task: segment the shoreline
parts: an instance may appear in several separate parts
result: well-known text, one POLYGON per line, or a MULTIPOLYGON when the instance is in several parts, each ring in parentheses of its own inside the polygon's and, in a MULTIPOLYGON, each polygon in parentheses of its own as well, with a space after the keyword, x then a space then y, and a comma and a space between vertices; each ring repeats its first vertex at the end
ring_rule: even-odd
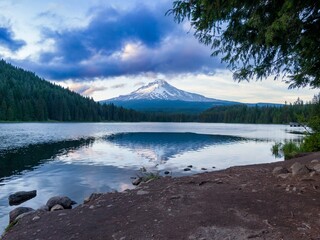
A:
POLYGON ((176 178, 166 177, 139 185, 137 188, 123 192, 107 193, 92 195, 91 199, 71 210, 64 210, 52 212, 38 211, 24 217, 14 226, 5 233, 2 240, 19 239, 152 239, 280 239, 318 239, 320 235, 319 223, 320 201, 320 173, 299 174, 295 176, 289 174, 281 176, 272 173, 276 167, 282 167, 289 170, 295 162, 309 166, 312 160, 320 160, 320 151, 286 161, 272 163, 234 167, 219 171, 211 172, 176 178))

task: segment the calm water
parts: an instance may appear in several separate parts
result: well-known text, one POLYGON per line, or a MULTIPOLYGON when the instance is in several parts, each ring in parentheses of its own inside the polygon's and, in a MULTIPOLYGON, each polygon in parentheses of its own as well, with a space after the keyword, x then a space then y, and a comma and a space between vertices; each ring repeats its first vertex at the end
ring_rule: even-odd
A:
POLYGON ((299 139, 302 135, 290 134, 289 127, 282 125, 217 124, 195 123, 21 123, 17 124, 0 124, 0 233, 8 223, 8 214, 14 207, 8 207, 8 196, 17 191, 37 190, 38 194, 36 198, 20 205, 30 207, 37 208, 44 204, 51 196, 60 195, 66 195, 81 203, 85 197, 94 192, 121 191, 128 188, 132 188, 130 177, 136 176, 140 168, 144 167, 151 171, 159 171, 161 175, 166 170, 171 171, 173 176, 179 176, 201 172, 201 168, 207 168, 209 171, 223 169, 231 166, 278 161, 283 159, 275 159, 271 154, 270 149, 273 143, 290 139, 299 139), (191 172, 184 172, 183 169, 190 164, 194 166, 191 172))

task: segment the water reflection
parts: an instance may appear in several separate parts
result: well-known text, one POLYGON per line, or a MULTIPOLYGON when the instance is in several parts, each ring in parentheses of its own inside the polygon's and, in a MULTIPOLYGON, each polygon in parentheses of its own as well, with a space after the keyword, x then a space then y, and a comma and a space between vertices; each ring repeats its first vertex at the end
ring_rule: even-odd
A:
POLYGON ((150 133, 138 132, 140 133, 123 133, 115 134, 105 137, 106 141, 110 142, 122 148, 126 148, 136 153, 140 156, 160 164, 186 152, 192 152, 200 150, 213 145, 224 145, 246 140, 245 138, 230 136, 189 133, 158 133, 160 132, 150 133))
POLYGON ((70 140, 40 144, 30 145, 27 147, 0 151, 0 182, 2 178, 20 174, 24 171, 33 169, 39 165, 53 159, 57 156, 66 152, 78 149, 82 147, 88 147, 92 145, 95 139, 91 138, 88 138, 86 139, 70 140))

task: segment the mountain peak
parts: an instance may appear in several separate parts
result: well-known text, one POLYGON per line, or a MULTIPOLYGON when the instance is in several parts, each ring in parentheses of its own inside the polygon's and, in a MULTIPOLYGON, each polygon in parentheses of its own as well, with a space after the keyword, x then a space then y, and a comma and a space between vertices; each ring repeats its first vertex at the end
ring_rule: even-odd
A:
POLYGON ((154 80, 156 81, 151 82, 146 85, 141 87, 138 89, 127 95, 122 95, 118 97, 107 100, 108 102, 117 101, 143 100, 175 100, 193 102, 210 102, 215 101, 215 99, 207 98, 201 95, 188 92, 178 89, 171 85, 166 81, 161 79, 154 80))

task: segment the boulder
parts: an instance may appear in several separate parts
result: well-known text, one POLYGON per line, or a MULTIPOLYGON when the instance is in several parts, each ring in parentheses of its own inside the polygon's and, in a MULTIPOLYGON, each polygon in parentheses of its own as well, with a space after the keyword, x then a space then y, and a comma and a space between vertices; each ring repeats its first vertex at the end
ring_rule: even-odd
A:
POLYGON ((31 191, 20 191, 13 194, 12 194, 8 197, 9 203, 10 206, 14 205, 18 205, 35 197, 36 197, 37 193, 37 191, 35 190, 31 191))
POLYGON ((16 208, 14 210, 10 211, 9 216, 9 222, 11 223, 15 221, 19 216, 23 214, 26 215, 26 213, 30 213, 35 211, 34 209, 27 207, 20 207, 16 208))
POLYGON ((58 204, 57 204, 53 206, 50 211, 51 211, 54 212, 52 211, 64 210, 64 207, 58 204))
POLYGON ((189 168, 184 168, 184 171, 191 171, 191 169, 189 168))
POLYGON ((317 173, 320 173, 320 164, 315 164, 317 165, 313 166, 313 170, 317 173))
POLYGON ((54 196, 56 197, 51 197, 47 202, 46 204, 48 207, 50 211, 52 207, 58 204, 59 205, 60 205, 65 209, 71 209, 72 207, 72 205, 76 204, 76 202, 72 200, 68 197, 64 196, 54 196))
POLYGON ((276 175, 289 173, 289 171, 285 168, 281 166, 277 166, 279 167, 275 167, 272 172, 273 175, 276 175))
POLYGON ((309 172, 309 171, 306 166, 301 164, 302 163, 297 162, 295 163, 290 167, 292 174, 292 176, 301 175, 308 174, 309 172))

